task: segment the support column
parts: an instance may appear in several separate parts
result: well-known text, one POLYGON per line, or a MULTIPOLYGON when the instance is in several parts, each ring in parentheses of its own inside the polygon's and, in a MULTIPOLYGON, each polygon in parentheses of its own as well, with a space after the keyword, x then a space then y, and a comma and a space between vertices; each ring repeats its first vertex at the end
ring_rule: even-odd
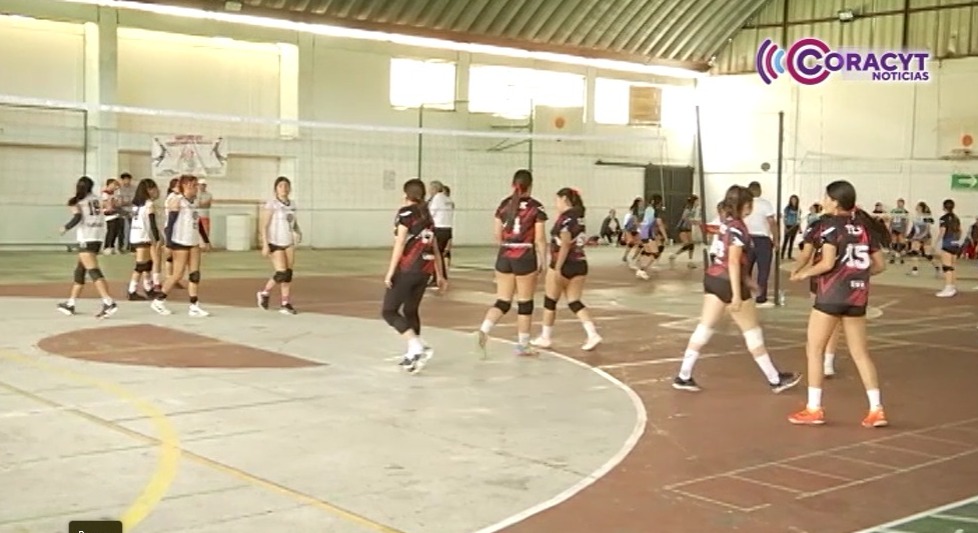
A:
POLYGON ((595 90, 597 74, 597 69, 590 67, 586 69, 585 79, 586 85, 586 89, 584 116, 584 130, 586 134, 596 134, 596 129, 594 117, 595 115, 595 90))
MULTIPOLYGON (((85 63, 84 67, 85 85, 85 103, 88 109, 88 117, 85 134, 85 144, 86 158, 85 173, 94 179, 99 184, 109 177, 116 177, 119 172, 119 133, 117 129, 117 118, 114 113, 102 111, 101 106, 115 104, 117 100, 118 52, 117 23, 117 12, 112 8, 98 7, 98 23, 86 23, 84 33, 85 63)), ((141 169, 133 169, 138 175, 141 169)))
POLYGON ((470 78, 471 54, 464 52, 460 52, 457 57, 456 66, 456 84, 455 97, 456 103, 455 108, 457 112, 464 113, 468 113, 468 101, 470 78))

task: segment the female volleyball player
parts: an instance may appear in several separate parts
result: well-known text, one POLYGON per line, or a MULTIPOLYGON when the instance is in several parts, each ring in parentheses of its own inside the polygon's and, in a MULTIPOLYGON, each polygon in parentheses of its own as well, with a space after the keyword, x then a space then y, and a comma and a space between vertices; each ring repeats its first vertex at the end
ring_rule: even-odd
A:
POLYGON ((557 192, 556 207, 558 214, 550 233, 550 260, 545 282, 545 292, 542 334, 532 342, 535 347, 548 348, 552 345, 552 333, 556 315, 556 307, 562 295, 568 300, 568 308, 579 318, 588 338, 581 350, 589 351, 598 346, 602 340, 585 306, 581 301, 583 289, 588 273, 588 265, 585 250, 586 239, 585 208, 580 193, 572 188, 562 188, 557 192))
POLYGON ((904 264, 904 255, 907 251, 907 240, 909 213, 905 207, 905 202, 902 198, 897 200, 895 208, 891 209, 887 216, 892 243, 891 249, 890 264, 894 264, 898 258, 900 264, 904 264))
POLYGON ((159 256, 157 243, 161 240, 154 207, 154 201, 159 195, 158 185, 151 179, 142 179, 137 186, 132 201, 134 210, 131 222, 128 241, 135 251, 135 264, 128 288, 128 297, 130 301, 144 300, 148 297, 155 297, 154 282, 151 276, 154 269, 154 263, 159 261, 159 256), (136 291, 142 283, 146 297, 142 296, 136 291))
POLYGON ((512 194, 501 202, 495 213, 494 224, 494 236, 500 247, 495 264, 496 302, 488 311, 477 335, 478 346, 485 355, 488 336, 497 321, 510 310, 514 296, 517 301, 517 339, 516 354, 521 355, 536 355, 530 344, 534 298, 538 276, 545 268, 546 242, 544 223, 548 219, 542 204, 531 196, 533 178, 530 170, 517 170, 512 179, 512 194))
POLYGON ((803 425, 819 425, 825 422, 824 412, 822 407, 823 355, 830 339, 841 321, 851 357, 859 372, 869 401, 869 412, 862 422, 863 427, 880 427, 888 424, 882 405, 877 372, 869 353, 865 319, 870 287, 870 277, 885 270, 885 260, 882 250, 889 242, 889 233, 885 226, 863 211, 856 208, 856 190, 850 182, 840 180, 828 184, 823 205, 829 217, 823 221, 817 238, 821 241, 821 256, 816 263, 793 273, 791 280, 816 279, 815 301, 809 319, 806 351, 808 363, 808 400, 806 408, 788 417, 791 423, 803 425))
POLYGON ((184 175, 179 178, 178 193, 171 195, 166 205, 168 220, 165 230, 166 242, 171 255, 173 265, 172 270, 164 282, 161 291, 156 296, 151 305, 152 309, 163 316, 171 314, 165 303, 168 294, 188 270, 189 284, 187 288, 190 301, 189 317, 206 317, 210 314, 199 306, 198 290, 201 277, 200 272, 202 248, 210 249, 210 241, 205 229, 199 222, 199 215, 193 202, 197 192, 197 177, 190 175, 184 175))
POLYGON ((94 192, 94 180, 83 175, 76 183, 75 194, 66 202, 73 216, 61 229, 61 235, 74 228, 76 233, 76 241, 79 245, 78 258, 74 272, 73 284, 67 301, 58 304, 57 309, 65 315, 74 315, 76 302, 84 287, 86 275, 92 280, 102 299, 102 308, 95 318, 106 318, 116 313, 118 307, 110 295, 104 276, 99 266, 98 257, 102 244, 105 222, 99 195, 94 192))
POLYGON ((935 273, 935 278, 939 276, 940 269, 933 262, 932 235, 932 227, 934 220, 929 206, 924 202, 919 202, 916 207, 916 214, 912 222, 909 236, 910 244, 910 250, 909 254, 913 259, 913 265, 909 274, 915 276, 919 274, 919 269, 920 257, 924 258, 934 267, 935 273))
POLYGON ((688 262, 687 267, 691 269, 697 268, 693 260, 695 248, 695 243, 693 239, 693 228, 701 225, 698 206, 699 202, 698 196, 692 195, 687 200, 678 225, 678 237, 682 245, 680 249, 669 257, 669 263, 673 265, 678 255, 684 252, 688 252, 688 262))
POLYGON ((280 313, 294 315, 296 311, 291 303, 290 294, 295 258, 295 245, 301 241, 301 233, 296 217, 296 205, 290 200, 291 184, 289 179, 283 176, 277 178, 274 183, 275 197, 267 202, 261 211, 259 225, 261 229, 259 233, 262 255, 270 258, 275 273, 257 294, 257 303, 260 308, 267 310, 269 306, 270 291, 278 284, 281 295, 280 313))
MULTIPOLYGON (((820 215, 820 217, 809 221, 803 233, 801 251, 796 265, 792 272, 793 276, 798 274, 801 270, 821 260, 821 233, 825 228, 823 224, 827 218, 820 215)), ((835 374, 834 362, 841 326, 836 326, 828 342, 824 353, 823 374, 826 378, 832 378, 835 374)), ((817 294, 817 286, 815 278, 810 278, 809 283, 810 293, 813 303, 817 294)))
POLYGON ((636 277, 645 280, 650 279, 647 270, 660 258, 666 234, 666 229, 662 217, 663 196, 659 194, 653 194, 649 199, 640 227, 640 236, 642 243, 642 247, 637 264, 636 277))
POLYGON ((639 229, 640 213, 644 210, 642 198, 635 198, 623 220, 625 250, 622 257, 622 261, 632 266, 638 252, 638 247, 641 243, 639 237, 639 229), (629 256, 631 252, 632 257, 629 256))
POLYGON ((387 288, 382 305, 382 316, 407 342, 408 348, 400 364, 408 372, 415 373, 421 370, 434 353, 421 339, 421 321, 419 311, 420 305, 432 274, 440 291, 447 287, 440 255, 434 233, 434 223, 426 202, 425 183, 419 179, 410 179, 402 186, 405 197, 404 203, 395 216, 394 227, 395 238, 389 267, 384 281, 387 288))
POLYGON ((955 202, 951 199, 946 199, 943 203, 944 214, 940 217, 937 240, 940 244, 940 260, 945 282, 945 287, 935 295, 941 297, 952 297, 957 294, 956 285, 955 263, 961 255, 963 241, 961 220, 954 212, 955 202))
POLYGON ((741 331, 749 351, 768 381, 773 392, 779 393, 796 385, 801 379, 800 374, 780 372, 773 363, 766 349, 755 303, 750 290, 756 287, 748 272, 748 256, 751 252, 751 237, 743 219, 752 211, 753 197, 747 188, 735 185, 728 189, 723 202, 724 219, 720 227, 720 232, 711 248, 711 254, 714 258, 704 275, 704 300, 700 322, 695 329, 686 348, 679 373, 673 382, 673 387, 680 390, 699 392, 700 388, 692 376, 694 367, 702 349, 709 341, 718 322, 727 311, 741 331))

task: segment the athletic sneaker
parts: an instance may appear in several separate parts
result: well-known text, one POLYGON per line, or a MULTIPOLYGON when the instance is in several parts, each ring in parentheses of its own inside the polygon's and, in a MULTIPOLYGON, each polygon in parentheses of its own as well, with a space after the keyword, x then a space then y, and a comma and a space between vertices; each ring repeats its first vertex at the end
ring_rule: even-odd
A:
POLYGON ((688 379, 683 379, 678 376, 673 380, 672 386, 674 389, 687 391, 694 392, 698 392, 702 390, 692 377, 688 379))
POLYGON ((100 312, 95 317, 101 319, 109 317, 113 315, 117 312, 118 308, 117 304, 114 302, 107 304, 103 302, 100 312))
POLYGON ((954 286, 945 286, 942 290, 936 293, 936 296, 940 298, 947 298, 955 296, 958 292, 954 286))
POLYGON ((260 291, 256 293, 257 304, 261 309, 265 310, 269 310, 269 294, 260 291))
POLYGON ((484 332, 479 329, 476 333, 477 348, 481 351, 482 357, 485 359, 487 356, 487 349, 488 335, 484 332))
POLYGON ((281 305, 279 312, 283 314, 290 315, 294 315, 298 313, 290 303, 286 303, 281 305))
POLYGON ((834 366, 830 366, 826 365, 823 368, 823 377, 827 379, 832 379, 835 375, 835 371, 834 366))
POLYGON ((548 338, 542 337, 544 336, 539 336, 530 342, 531 346, 546 349, 550 348, 552 345, 552 340, 548 338))
POLYGON ((797 385, 802 380, 802 375, 798 373, 793 373, 779 372, 779 383, 770 385, 772 392, 779 393, 789 389, 797 385))
POLYGON ((806 407, 806 408, 788 417, 788 421, 793 424, 798 425, 823 425, 825 422, 824 411, 822 408, 810 409, 806 407))
POLYGON ((584 351, 590 351, 596 348, 604 339, 599 335, 595 335, 589 337, 586 342, 582 345, 581 349, 584 351))
POLYGON ((649 274, 644 270, 638 268, 635 272, 636 277, 640 279, 647 280, 651 279, 650 278, 649 274))
POLYGON ((188 315, 192 317, 205 317, 210 316, 210 313, 204 310, 197 304, 191 304, 188 311, 188 315))
POLYGON ((517 344, 515 347, 515 354, 518 356, 526 357, 539 355, 538 353, 533 347, 528 344, 524 345, 517 344))
POLYGON ((141 295, 136 292, 129 292, 127 296, 128 301, 145 301, 148 299, 147 298, 141 295))
POLYGON ((408 373, 415 374, 419 373, 433 356, 433 350, 426 346, 421 353, 411 355, 406 353, 399 365, 403 367, 408 373))
POLYGON ((70 305, 64 302, 57 304, 57 310, 67 316, 71 316, 76 314, 74 305, 70 305))
POLYGON ((170 315, 172 312, 168 309, 166 305, 165 300, 159 299, 154 299, 151 304, 151 309, 161 315, 170 315))
POLYGON ((884 427, 889 425, 882 407, 878 407, 869 411, 869 412, 862 422, 862 426, 868 428, 884 427))

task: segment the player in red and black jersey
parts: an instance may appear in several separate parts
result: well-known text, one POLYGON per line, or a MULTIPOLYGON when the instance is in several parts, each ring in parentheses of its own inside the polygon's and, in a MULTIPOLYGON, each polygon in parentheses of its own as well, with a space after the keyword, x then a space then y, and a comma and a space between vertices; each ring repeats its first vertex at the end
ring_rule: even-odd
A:
POLYGON ((495 265, 497 300, 489 310, 477 334, 479 348, 485 353, 488 336, 497 321, 510 310, 515 295, 517 302, 517 330, 518 334, 517 355, 531 355, 535 353, 529 343, 538 274, 544 270, 546 253, 546 239, 544 223, 548 218, 541 203, 531 197, 533 178, 530 170, 517 170, 512 179, 512 194, 501 202, 495 213, 494 224, 495 239, 500 246, 495 265))
POLYGON ((699 391, 700 387, 692 377, 693 369, 703 347, 708 343, 714 332, 714 328, 723 316, 727 310, 742 333, 748 349, 768 381, 773 392, 779 393, 796 385, 802 377, 797 374, 780 372, 774 365, 767 351, 751 291, 757 287, 749 275, 748 258, 751 248, 751 236, 743 220, 752 211, 753 197, 747 188, 734 185, 727 190, 723 203, 724 217, 710 252, 713 259, 704 276, 704 301, 700 321, 689 340, 678 375, 673 382, 673 387, 680 390, 699 391))
POLYGON ((421 326, 419 308, 430 279, 434 275, 439 289, 443 291, 447 286, 438 249, 434 237, 434 223, 427 207, 424 181, 412 179, 405 182, 403 189, 405 196, 404 205, 398 210, 394 223, 395 242, 393 246, 390 264, 384 281, 387 288, 383 299, 382 316, 407 342, 408 348, 400 364, 409 372, 419 372, 433 354, 432 350, 425 345, 420 336, 421 326))
MULTIPOLYGON (((793 276, 809 265, 818 263, 821 258, 821 249, 822 241, 820 237, 822 232, 825 228, 824 224, 831 218, 823 214, 809 222, 803 233, 801 251, 792 274, 793 276)), ((841 330, 841 324, 834 329, 826 346, 823 363, 823 375, 828 379, 835 375, 834 363, 836 350, 838 346, 839 334, 841 330)), ((809 278, 810 292, 813 302, 817 293, 817 281, 813 278, 809 278)))
POLYGON ((877 372, 868 350, 865 316, 869 297, 870 277, 885 270, 885 260, 882 249, 889 244, 890 233, 885 226, 865 212, 856 208, 856 191, 850 182, 839 180, 828 185, 823 206, 830 217, 823 221, 818 238, 821 242, 821 256, 818 262, 792 274, 792 280, 816 279, 815 303, 809 319, 807 345, 808 375, 808 402, 805 409, 790 416, 789 421, 794 424, 817 425, 825 423, 824 412, 822 408, 823 354, 831 336, 840 322, 844 330, 850 355, 866 388, 870 411, 861 424, 866 427, 880 427, 888 424, 882 407, 877 372))
POLYGON ((562 188, 557 192, 556 205, 558 214, 550 234, 550 260, 545 282, 545 292, 542 334, 531 343, 535 347, 548 348, 552 345, 551 338, 556 316, 556 308, 561 296, 565 296, 568 302, 568 308, 578 317, 587 335, 587 341, 581 348, 586 351, 593 350, 602 341, 590 316, 589 312, 581 301, 582 292, 588 272, 588 264, 584 248, 587 240, 585 221, 585 208, 580 194, 576 189, 562 188))
POLYGON ((936 242, 940 243, 940 261, 945 283, 944 288, 935 295, 941 297, 954 297, 957 293, 956 284, 955 263, 962 254, 964 239, 960 218, 954 213, 955 203, 953 199, 946 199, 943 203, 944 214, 939 218, 939 227, 936 242))

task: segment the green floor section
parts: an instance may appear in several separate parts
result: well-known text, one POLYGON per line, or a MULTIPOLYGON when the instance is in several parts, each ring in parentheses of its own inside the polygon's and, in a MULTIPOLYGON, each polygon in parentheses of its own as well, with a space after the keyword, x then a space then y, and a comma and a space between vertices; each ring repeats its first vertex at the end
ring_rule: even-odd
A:
POLYGON ((894 523, 872 530, 879 533, 978 533, 978 502, 972 502, 954 508, 942 510, 925 516, 894 523))

